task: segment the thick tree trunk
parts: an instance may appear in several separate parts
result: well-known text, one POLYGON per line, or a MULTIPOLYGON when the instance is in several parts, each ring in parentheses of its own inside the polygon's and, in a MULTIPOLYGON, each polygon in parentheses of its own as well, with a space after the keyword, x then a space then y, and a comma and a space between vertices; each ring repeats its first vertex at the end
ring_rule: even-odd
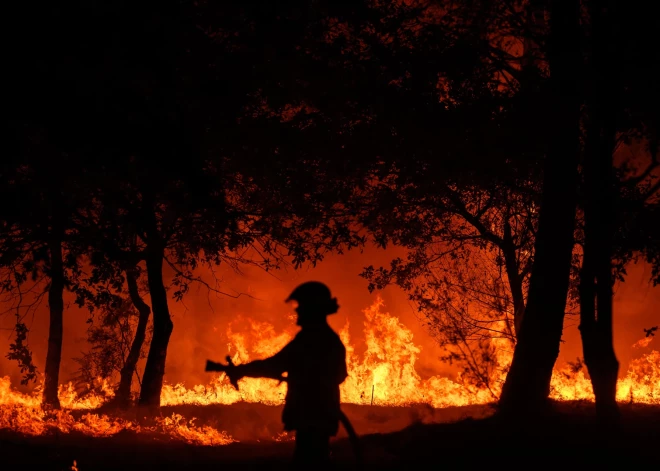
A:
MULTIPOLYGON (((614 351, 612 335, 611 266, 606 266, 610 276, 601 278, 604 269, 596 269, 598 256, 591 237, 587 237, 585 244, 585 253, 581 274, 580 295, 581 299, 580 314, 581 322, 579 327, 583 345, 583 353, 585 361, 591 380, 596 402, 596 409, 599 419, 608 423, 617 422, 619 418, 619 412, 616 400, 616 388, 618 376, 619 364, 614 351), (610 284, 608 288, 600 284, 610 284)), ((585 232, 590 230, 585 228, 585 232)))
POLYGON ((591 352, 587 359, 587 349, 583 350, 585 354, 585 363, 589 372, 595 396, 597 414, 602 421, 617 424, 620 418, 616 395, 619 367, 619 363, 616 357, 613 344, 613 296, 612 283, 613 285, 610 251, 603 251, 608 254, 600 254, 596 272, 597 285, 596 289, 597 309, 597 320, 598 328, 595 332, 599 339, 589 348, 591 352))
MULTIPOLYGON (((149 288, 153 314, 153 333, 144 373, 139 401, 139 405, 154 408, 159 407, 164 374, 167 349, 173 326, 168 307, 167 297, 162 275, 162 267, 164 259, 164 250, 161 245, 155 248, 151 246, 147 250, 146 262, 149 288)), ((157 243, 149 242, 155 245, 157 243)))
POLYGON ((63 332, 63 312, 64 308, 63 295, 65 281, 62 251, 62 241, 58 234, 54 234, 49 243, 51 279, 48 295, 49 313, 50 311, 48 344, 45 368, 45 381, 42 402, 43 408, 54 409, 60 409, 60 404, 58 396, 59 374, 61 359, 63 332))
POLYGON ((139 293, 136 278, 135 269, 128 269, 126 273, 127 282, 129 294, 132 302, 139 314, 137 327, 133 341, 128 355, 120 373, 120 382, 115 395, 114 403, 118 406, 122 408, 129 406, 132 381, 144 342, 149 318, 151 313, 151 308, 144 302, 139 293))
POLYGON ((614 352, 612 327, 613 310, 612 240, 616 215, 613 202, 613 153, 615 144, 617 97, 616 73, 607 67, 612 51, 608 15, 614 14, 610 8, 606 13, 602 2, 590 2, 589 7, 592 31, 592 47, 589 91, 587 95, 588 128, 583 174, 585 193, 584 211, 585 225, 585 244, 580 288, 581 306, 581 317, 580 330, 583 346, 583 353, 594 391, 598 416, 603 421, 609 423, 618 422, 619 412, 616 400, 616 386, 618 377, 619 363, 614 352))
POLYGON ((553 368, 559 351, 569 283, 574 234, 577 182, 577 165, 580 147, 579 142, 580 99, 579 90, 581 56, 580 51, 579 0, 556 0, 552 3, 548 59, 550 68, 553 97, 550 113, 553 119, 554 131, 544 166, 543 192, 528 299, 511 366, 500 397, 501 411, 506 414, 526 414, 538 412, 547 404, 553 368))

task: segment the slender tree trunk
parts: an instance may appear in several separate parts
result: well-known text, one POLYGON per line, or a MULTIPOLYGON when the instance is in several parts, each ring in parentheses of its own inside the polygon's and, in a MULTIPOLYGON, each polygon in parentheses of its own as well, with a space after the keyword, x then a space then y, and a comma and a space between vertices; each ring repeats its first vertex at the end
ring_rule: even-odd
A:
POLYGON ((523 280, 520 274, 515 248, 512 237, 510 224, 506 221, 504 227, 504 238, 503 236, 504 245, 502 249, 508 281, 514 307, 514 323, 515 335, 517 336, 520 331, 525 310, 525 302, 523 288, 523 280))
POLYGON ((579 138, 580 106, 579 85, 581 64, 579 17, 579 0, 556 0, 551 3, 550 32, 548 56, 551 77, 552 97, 550 112, 553 119, 554 131, 544 165, 543 191, 527 305, 518 336, 513 358, 500 398, 501 411, 506 414, 526 414, 538 412, 547 404, 553 368, 559 351, 569 283, 574 235, 577 183, 578 179, 577 166, 580 147, 579 138))
POLYGON ((129 294, 132 302, 139 314, 137 327, 133 341, 128 355, 120 373, 120 382, 115 395, 115 404, 122 408, 127 407, 130 403, 130 396, 132 381, 145 339, 148 322, 151 312, 151 308, 144 302, 139 293, 138 289, 136 276, 134 268, 126 270, 126 275, 129 294))
POLYGON ((509 286, 511 291, 514 308, 514 327, 516 338, 520 332, 525 311, 525 301, 523 291, 522 282, 516 268, 516 271, 507 275, 509 282, 509 286))
POLYGON ((50 256, 51 281, 48 294, 49 313, 50 311, 48 345, 45 369, 45 381, 42 402, 43 407, 50 409, 60 409, 60 404, 58 396, 59 374, 61 359, 63 332, 63 312, 64 308, 63 295, 65 281, 63 263, 61 234, 53 230, 54 234, 48 244, 50 256))
POLYGON ((603 2, 589 2, 592 47, 589 91, 587 95, 588 127, 584 167, 583 171, 585 192, 584 212, 585 224, 585 244, 580 289, 580 314, 581 318, 580 329, 583 346, 583 353, 594 391, 598 416, 603 422, 618 423, 619 412, 616 400, 616 388, 619 366, 613 347, 613 309, 612 240, 616 215, 613 202, 613 153, 615 144, 617 97, 616 72, 607 68, 612 50, 608 24, 613 10, 605 12, 603 2))
POLYGON ((164 374, 167 349, 173 326, 168 307, 167 297, 162 275, 162 267, 164 259, 164 250, 161 244, 153 240, 148 243, 153 245, 147 249, 146 262, 149 288, 153 313, 153 334, 145 368, 139 400, 140 406, 159 407, 164 374))
POLYGON ((525 302, 523 293, 522 284, 517 276, 513 281, 509 275, 509 284, 512 295, 512 297, 514 308, 514 332, 517 337, 521 329, 522 321, 525 311, 525 302))

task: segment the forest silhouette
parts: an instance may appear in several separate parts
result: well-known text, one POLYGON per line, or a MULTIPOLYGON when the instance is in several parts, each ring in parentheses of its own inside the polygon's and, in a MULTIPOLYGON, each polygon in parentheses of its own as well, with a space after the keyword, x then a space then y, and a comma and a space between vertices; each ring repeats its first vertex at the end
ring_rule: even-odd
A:
MULTIPOLYGON (((194 286, 228 297, 221 280, 208 281, 199 272, 227 266, 239 274, 248 266, 272 272, 287 265, 299 270, 322 263, 325 257, 371 247, 398 247, 407 255, 345 275, 366 278, 371 292, 393 285, 405 292, 436 341, 450 352, 443 360, 460 366, 471 385, 498 391, 494 415, 483 421, 412 429, 360 442, 397 454, 397 460, 372 458, 374 467, 405 466, 433 455, 434 436, 467 452, 477 447, 485 463, 488 450, 505 444, 561 450, 557 462, 574 453, 556 437, 575 438, 584 462, 616 455, 651 459, 647 446, 657 435, 657 408, 631 412, 616 400, 619 363, 613 344, 614 285, 625 280, 630 263, 641 261, 651 267, 649 283, 660 283, 660 175, 658 121, 660 97, 655 75, 660 59, 655 37, 659 21, 648 2, 607 0, 382 1, 195 1, 130 3, 104 1, 10 5, 7 101, 10 145, 0 163, 0 276, 5 318, 11 318, 12 342, 6 356, 20 370, 24 386, 43 382, 40 413, 52 418, 63 412, 59 394, 64 325, 68 322, 66 296, 89 311, 91 352, 80 359, 83 379, 114 375, 113 398, 100 410, 140 416, 144 424, 159 420, 168 349, 173 330, 172 303, 184 302, 194 286), (551 380, 568 314, 579 316, 582 356, 596 398, 593 413, 572 412, 550 400, 551 380), (30 343, 30 319, 43 304, 49 311, 46 361, 35 362, 30 343), (495 343, 502 340, 514 350, 504 383, 495 388, 489 383, 495 343), (460 443, 475 431, 474 443, 460 443), (485 438, 503 431, 492 443, 485 438)), ((9 425, 0 439, 15 448, 8 461, 30 454, 57 460, 80 452, 78 465, 101 470, 92 456, 71 444, 14 443, 9 425)), ((244 364, 225 368, 229 379, 265 374, 244 364)), ((232 463, 252 463, 249 450, 221 458, 232 463)), ((158 450, 149 448, 135 468, 157 462, 158 450)), ((200 467, 221 459, 206 453, 197 458, 200 467)), ((639 336, 654 337, 658 327, 649 325, 639 336)), ((268 463, 254 457, 257 468, 268 463)))

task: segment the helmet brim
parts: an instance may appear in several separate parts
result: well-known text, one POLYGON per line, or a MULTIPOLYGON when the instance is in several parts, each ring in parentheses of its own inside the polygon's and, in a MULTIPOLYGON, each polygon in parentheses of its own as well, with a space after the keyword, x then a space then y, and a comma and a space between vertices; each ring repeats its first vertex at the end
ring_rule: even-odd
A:
MULTIPOLYGON (((297 301, 295 302, 301 303, 294 297, 290 297, 284 300, 285 303, 288 303, 292 301, 297 301)), ((336 314, 337 311, 336 311, 334 312, 333 312, 325 314, 327 316, 334 314, 336 314)))

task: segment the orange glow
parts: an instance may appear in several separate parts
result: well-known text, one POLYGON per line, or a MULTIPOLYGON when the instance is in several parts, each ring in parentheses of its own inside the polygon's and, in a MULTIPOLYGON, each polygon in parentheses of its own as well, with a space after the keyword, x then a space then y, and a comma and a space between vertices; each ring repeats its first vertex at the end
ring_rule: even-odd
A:
MULTIPOLYGON (((378 299, 365 310, 364 333, 366 351, 358 356, 349 334, 348 321, 339 333, 347 348, 348 378, 341 387, 342 403, 400 406, 416 403, 425 403, 437 408, 490 403, 498 393, 506 374, 501 367, 494 369, 490 379, 491 389, 469 387, 458 374, 454 379, 438 376, 422 378, 414 368, 422 349, 415 343, 412 332, 395 316, 385 312, 383 300, 378 299)), ((102 385, 103 394, 78 398, 71 384, 60 386, 60 398, 63 410, 48 415, 40 409, 40 389, 29 395, 11 389, 9 378, 0 378, 0 427, 31 435, 40 435, 52 430, 65 432, 77 431, 93 437, 111 436, 123 430, 157 434, 194 444, 223 445, 236 441, 227 433, 208 426, 194 426, 195 418, 188 419, 178 414, 156 419, 155 425, 146 426, 124 419, 91 413, 74 418, 72 411, 95 409, 113 395, 112 389, 107 382, 102 385)), ((282 404, 287 386, 274 380, 245 378, 239 382, 240 391, 233 390, 224 374, 217 374, 207 384, 187 387, 183 384, 166 384, 162 390, 161 405, 200 404, 231 404, 241 401, 273 405, 282 404)), ((295 328, 277 332, 271 324, 238 317, 228 328, 229 351, 236 364, 272 355, 286 344, 295 334, 295 328), (236 330, 238 324, 247 327, 236 330)), ((619 381, 617 397, 619 401, 653 404, 660 404, 660 352, 650 349, 653 338, 648 337, 634 344, 636 350, 646 350, 642 356, 631 362, 627 374, 619 381)), ((567 367, 558 367, 553 375, 551 397, 560 400, 593 400, 591 385, 583 370, 574 373, 567 367)), ((496 345, 497 364, 503 366, 510 363, 512 348, 505 339, 496 345)), ((291 435, 282 433, 272 438, 277 441, 290 441, 291 435)))

